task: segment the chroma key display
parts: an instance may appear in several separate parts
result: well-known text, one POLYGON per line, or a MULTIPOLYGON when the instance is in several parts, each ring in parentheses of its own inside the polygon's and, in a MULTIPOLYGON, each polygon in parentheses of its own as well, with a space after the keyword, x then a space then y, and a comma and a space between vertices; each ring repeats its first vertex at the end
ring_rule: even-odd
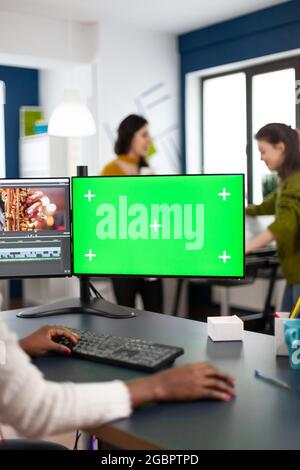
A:
POLYGON ((72 178, 73 230, 73 263, 74 273, 80 275, 85 274, 107 276, 139 276, 238 277, 244 277, 244 175, 175 175, 168 176, 83 177, 72 178))

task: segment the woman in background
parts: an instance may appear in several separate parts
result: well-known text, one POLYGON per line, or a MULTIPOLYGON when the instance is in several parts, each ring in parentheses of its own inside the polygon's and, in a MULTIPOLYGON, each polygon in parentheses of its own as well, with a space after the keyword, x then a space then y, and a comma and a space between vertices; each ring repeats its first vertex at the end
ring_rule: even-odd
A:
MULTIPOLYGON (((140 116, 133 114, 125 118, 119 125, 117 138, 114 149, 117 157, 106 165, 100 174, 102 176, 116 176, 137 175, 154 174, 146 159, 152 141, 149 131, 149 126, 147 120, 140 116)), ((136 295, 140 294, 143 301, 144 309, 147 310, 161 313, 163 309, 163 291, 161 279, 127 278, 114 278, 112 280, 114 291, 118 304, 134 308, 135 304, 136 295)))
POLYGON ((298 132, 285 124, 273 123, 266 125, 259 130, 255 136, 262 159, 270 170, 278 174, 278 188, 265 198, 261 205, 250 205, 246 210, 246 214, 251 216, 275 214, 275 220, 268 228, 247 245, 246 254, 265 246, 275 240, 280 263, 287 282, 282 302, 282 311, 291 311, 300 295, 300 163, 299 140, 298 132))
POLYGON ((148 164, 146 159, 152 140, 149 131, 149 125, 146 119, 140 116, 132 114, 126 117, 119 125, 117 139, 115 143, 114 150, 117 157, 106 165, 100 173, 103 176, 120 176, 146 174, 153 174, 153 172, 148 164))

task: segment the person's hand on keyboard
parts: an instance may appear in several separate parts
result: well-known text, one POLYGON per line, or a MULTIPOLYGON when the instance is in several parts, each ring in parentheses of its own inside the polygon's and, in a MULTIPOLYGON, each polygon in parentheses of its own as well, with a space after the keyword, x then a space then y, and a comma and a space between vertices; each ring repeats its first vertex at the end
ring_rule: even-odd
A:
POLYGON ((227 401, 236 395, 234 385, 235 379, 226 373, 218 370, 208 363, 197 363, 168 370, 157 374, 147 378, 127 383, 130 393, 133 407, 137 407, 146 403, 168 401, 188 401, 200 399, 210 399, 223 400, 227 401))
POLYGON ((44 355, 49 352, 56 352, 67 355, 71 354, 72 345, 77 344, 79 338, 77 334, 63 327, 57 326, 44 326, 32 333, 32 334, 20 340, 19 343, 22 349, 30 356, 39 356, 44 355), (62 344, 56 341, 63 338, 62 344))

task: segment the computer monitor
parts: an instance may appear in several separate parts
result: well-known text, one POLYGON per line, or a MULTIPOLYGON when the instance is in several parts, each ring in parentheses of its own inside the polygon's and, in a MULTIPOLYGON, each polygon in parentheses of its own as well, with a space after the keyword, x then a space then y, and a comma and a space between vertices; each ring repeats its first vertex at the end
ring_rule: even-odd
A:
MULTIPOLYGON (((70 201, 70 180, 65 178, 30 179, 0 180, 0 277, 8 278, 45 277, 68 276, 72 275, 70 221, 71 216, 70 201)), ((17 316, 23 318, 33 318, 64 314, 87 313, 114 318, 133 318, 135 313, 124 308, 107 301, 97 291, 97 298, 91 298, 90 293, 92 286, 86 276, 80 278, 80 296, 73 298, 69 298, 46 305, 39 306, 19 311, 17 316)), ((87 173, 87 167, 77 167, 78 174, 87 173)))
POLYGON ((239 174, 233 175, 193 175, 98 177, 72 178, 73 234, 73 271, 75 275, 103 276, 108 277, 121 276, 162 277, 189 277, 240 278, 244 276, 244 176, 239 174))
MULTIPOLYGON (((205 175, 94 177, 85 177, 88 167, 78 167, 79 178, 73 178, 72 185, 73 200, 72 205, 73 219, 72 238, 73 268, 72 273, 80 277, 80 297, 20 311, 17 316, 27 318, 61 314, 87 313, 114 318, 133 318, 138 312, 108 302, 97 292, 96 298, 90 298, 90 276, 187 277, 240 278, 244 276, 244 175, 205 175)), ((16 180, 19 188, 25 187, 16 180)))
POLYGON ((71 247, 70 224, 70 180, 66 178, 35 178, 31 179, 0 179, 0 278, 52 277, 71 275, 71 247))

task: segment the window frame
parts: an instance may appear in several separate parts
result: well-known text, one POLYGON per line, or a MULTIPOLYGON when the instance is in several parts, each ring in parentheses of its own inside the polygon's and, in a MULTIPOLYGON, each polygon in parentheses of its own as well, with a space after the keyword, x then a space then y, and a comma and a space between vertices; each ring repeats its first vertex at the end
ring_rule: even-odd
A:
MULTIPOLYGON (((295 68, 295 80, 300 80, 300 56, 296 56, 285 59, 281 59, 274 61, 264 63, 230 70, 220 73, 203 75, 200 79, 201 99, 200 105, 201 139, 200 145, 201 151, 201 168, 204 173, 204 141, 203 137, 204 133, 204 97, 203 93, 205 80, 222 77, 242 72, 245 74, 246 80, 246 133, 247 177, 247 191, 246 191, 249 205, 253 202, 253 139, 254 131, 252 127, 252 77, 258 75, 266 73, 278 71, 290 68, 295 68)), ((296 128, 300 128, 300 106, 297 106, 295 99, 296 128)))

